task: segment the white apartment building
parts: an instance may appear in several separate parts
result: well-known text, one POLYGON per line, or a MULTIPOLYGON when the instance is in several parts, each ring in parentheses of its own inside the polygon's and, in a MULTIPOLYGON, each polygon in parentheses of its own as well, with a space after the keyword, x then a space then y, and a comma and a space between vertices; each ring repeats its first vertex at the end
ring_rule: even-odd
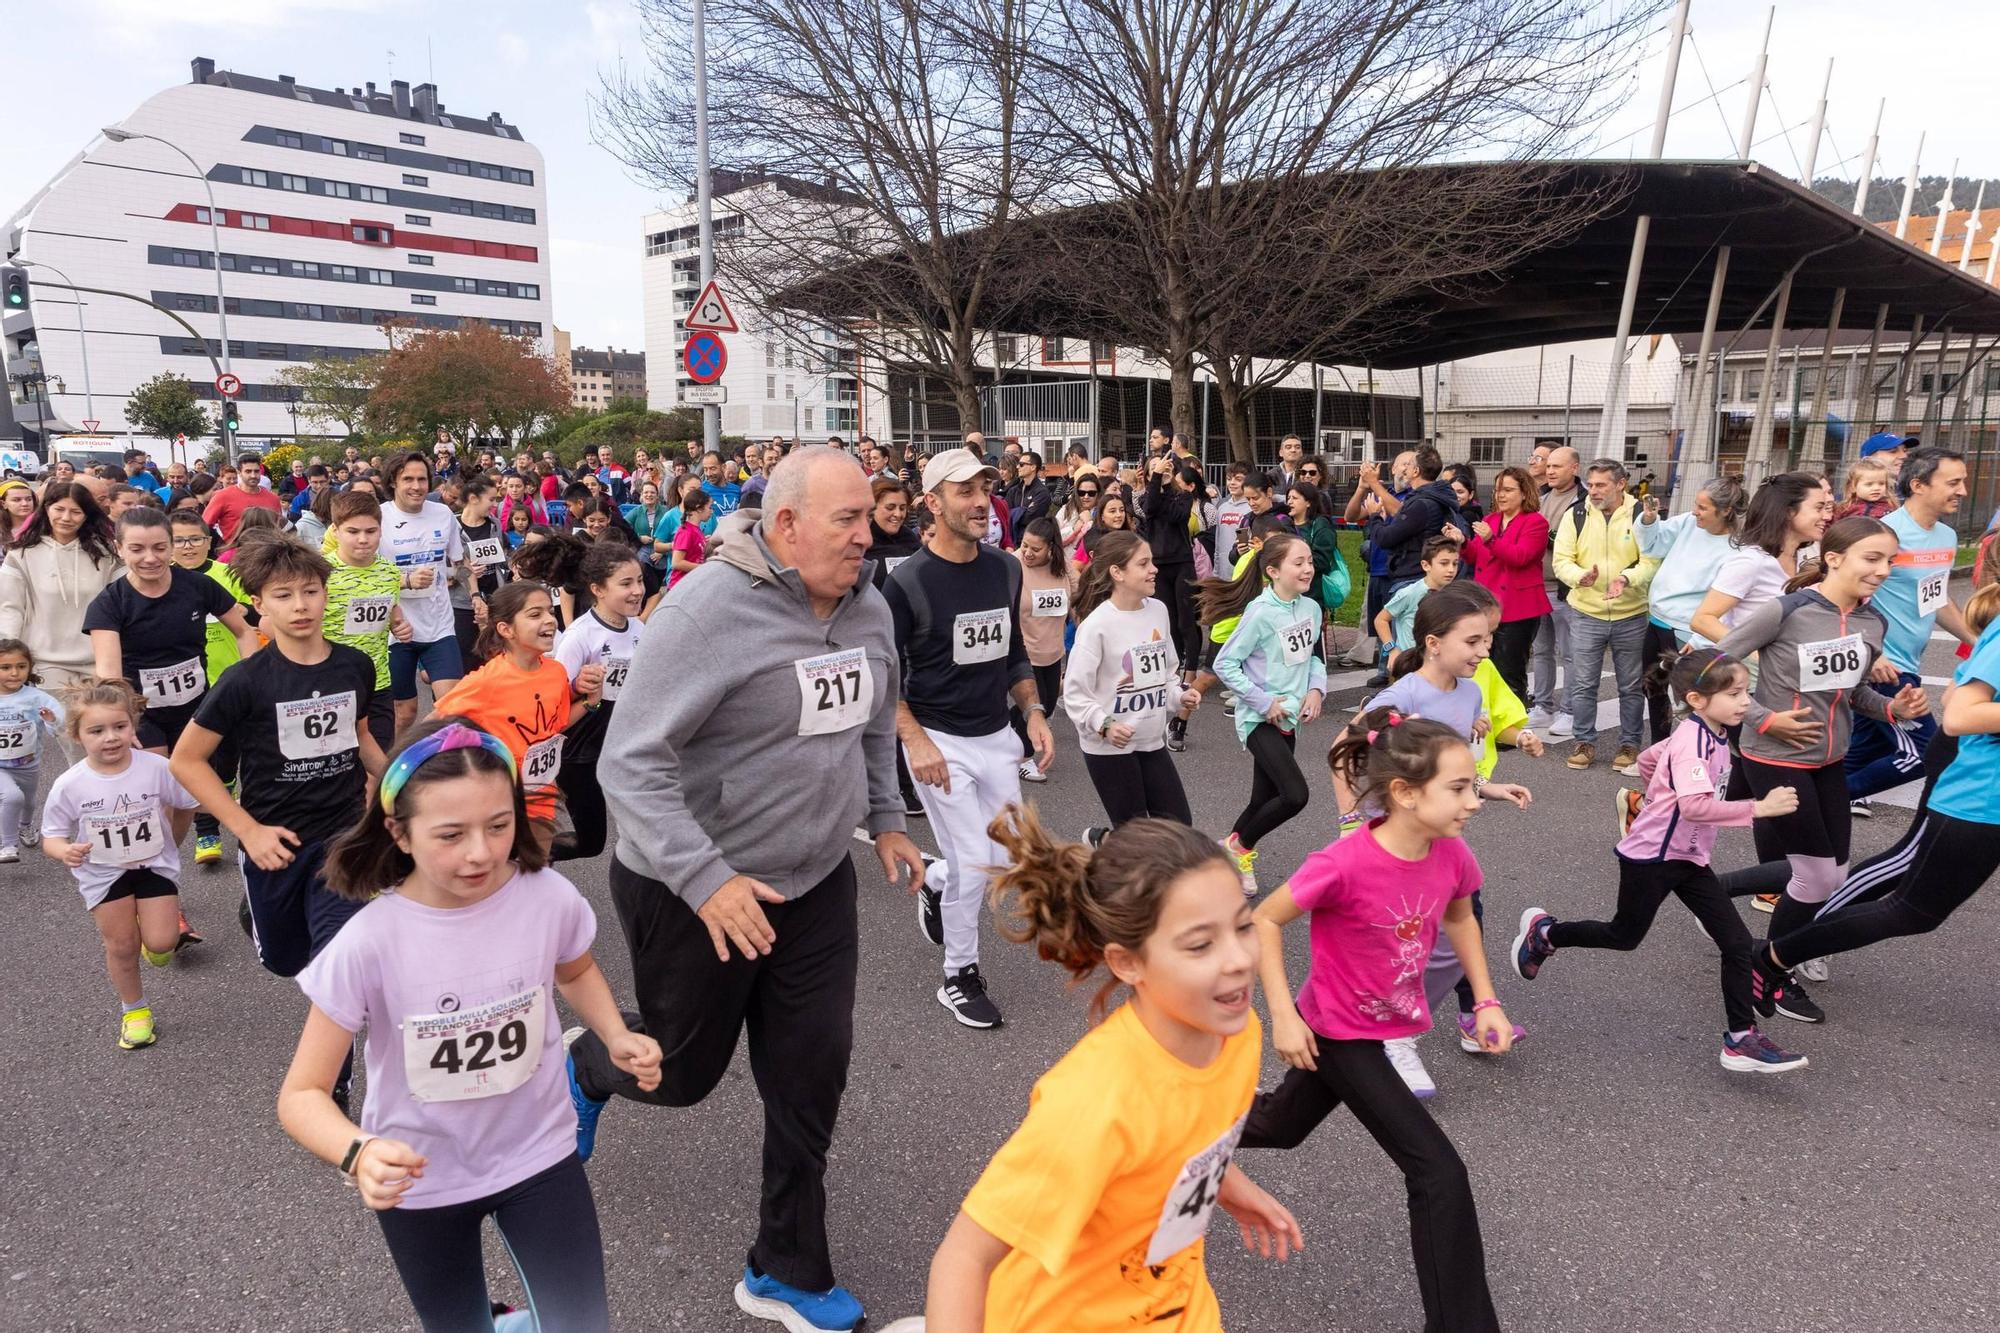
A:
POLYGON ((240 438, 246 441, 290 438, 303 429, 276 374, 303 359, 384 351, 383 321, 447 328, 476 319, 547 346, 551 320, 546 173, 541 153, 498 115, 449 114, 432 84, 329 89, 228 71, 198 57, 189 83, 157 92, 112 126, 138 138, 96 139, 0 226, 0 255, 32 263, 30 308, 0 323, 15 416, 25 439, 82 430, 93 414, 107 434, 125 433, 124 405, 133 388, 165 369, 185 376, 211 401, 222 347, 209 201, 213 190, 231 371, 243 381, 240 438), (141 302, 86 292, 80 346, 77 305, 57 270, 76 286, 140 296, 181 317, 195 334, 141 302), (46 376, 47 420, 37 394, 24 401, 11 376, 35 369, 46 376))

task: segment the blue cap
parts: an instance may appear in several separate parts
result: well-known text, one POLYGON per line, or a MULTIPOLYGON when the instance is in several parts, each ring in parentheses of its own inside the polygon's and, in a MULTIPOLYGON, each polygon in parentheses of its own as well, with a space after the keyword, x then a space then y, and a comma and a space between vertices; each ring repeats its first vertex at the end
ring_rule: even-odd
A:
POLYGON ((1866 458, 1878 453, 1899 449, 1907 445, 1914 445, 1918 443, 1917 437, 1907 437, 1891 432, 1880 432, 1869 437, 1860 447, 1859 457, 1866 458))

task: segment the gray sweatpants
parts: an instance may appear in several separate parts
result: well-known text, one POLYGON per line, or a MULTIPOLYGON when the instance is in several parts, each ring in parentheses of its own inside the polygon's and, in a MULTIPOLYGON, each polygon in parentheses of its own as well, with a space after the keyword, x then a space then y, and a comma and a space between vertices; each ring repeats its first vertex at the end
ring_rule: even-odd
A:
POLYGON ((35 834, 33 819, 39 789, 39 762, 13 767, 0 767, 0 845, 14 846, 17 834, 32 838, 35 834))

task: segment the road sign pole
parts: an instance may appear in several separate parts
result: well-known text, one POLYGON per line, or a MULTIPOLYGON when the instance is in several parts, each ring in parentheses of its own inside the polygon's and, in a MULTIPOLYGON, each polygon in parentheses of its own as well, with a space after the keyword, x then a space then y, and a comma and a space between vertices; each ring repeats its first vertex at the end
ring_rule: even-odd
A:
MULTIPOLYGON (((714 254, 705 55, 705 0, 692 0, 692 58, 695 88, 698 226, 700 243, 700 276, 705 288, 714 278, 714 254)), ((721 453, 721 407, 715 403, 702 406, 705 449, 721 453)))

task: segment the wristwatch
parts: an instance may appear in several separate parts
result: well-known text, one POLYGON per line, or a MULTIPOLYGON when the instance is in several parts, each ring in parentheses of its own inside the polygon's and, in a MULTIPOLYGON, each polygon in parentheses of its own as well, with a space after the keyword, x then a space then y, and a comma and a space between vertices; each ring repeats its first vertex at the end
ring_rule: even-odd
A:
POLYGON ((370 1135, 356 1136, 351 1142, 339 1164, 339 1169, 345 1176, 353 1176, 362 1148, 376 1136, 370 1135))

